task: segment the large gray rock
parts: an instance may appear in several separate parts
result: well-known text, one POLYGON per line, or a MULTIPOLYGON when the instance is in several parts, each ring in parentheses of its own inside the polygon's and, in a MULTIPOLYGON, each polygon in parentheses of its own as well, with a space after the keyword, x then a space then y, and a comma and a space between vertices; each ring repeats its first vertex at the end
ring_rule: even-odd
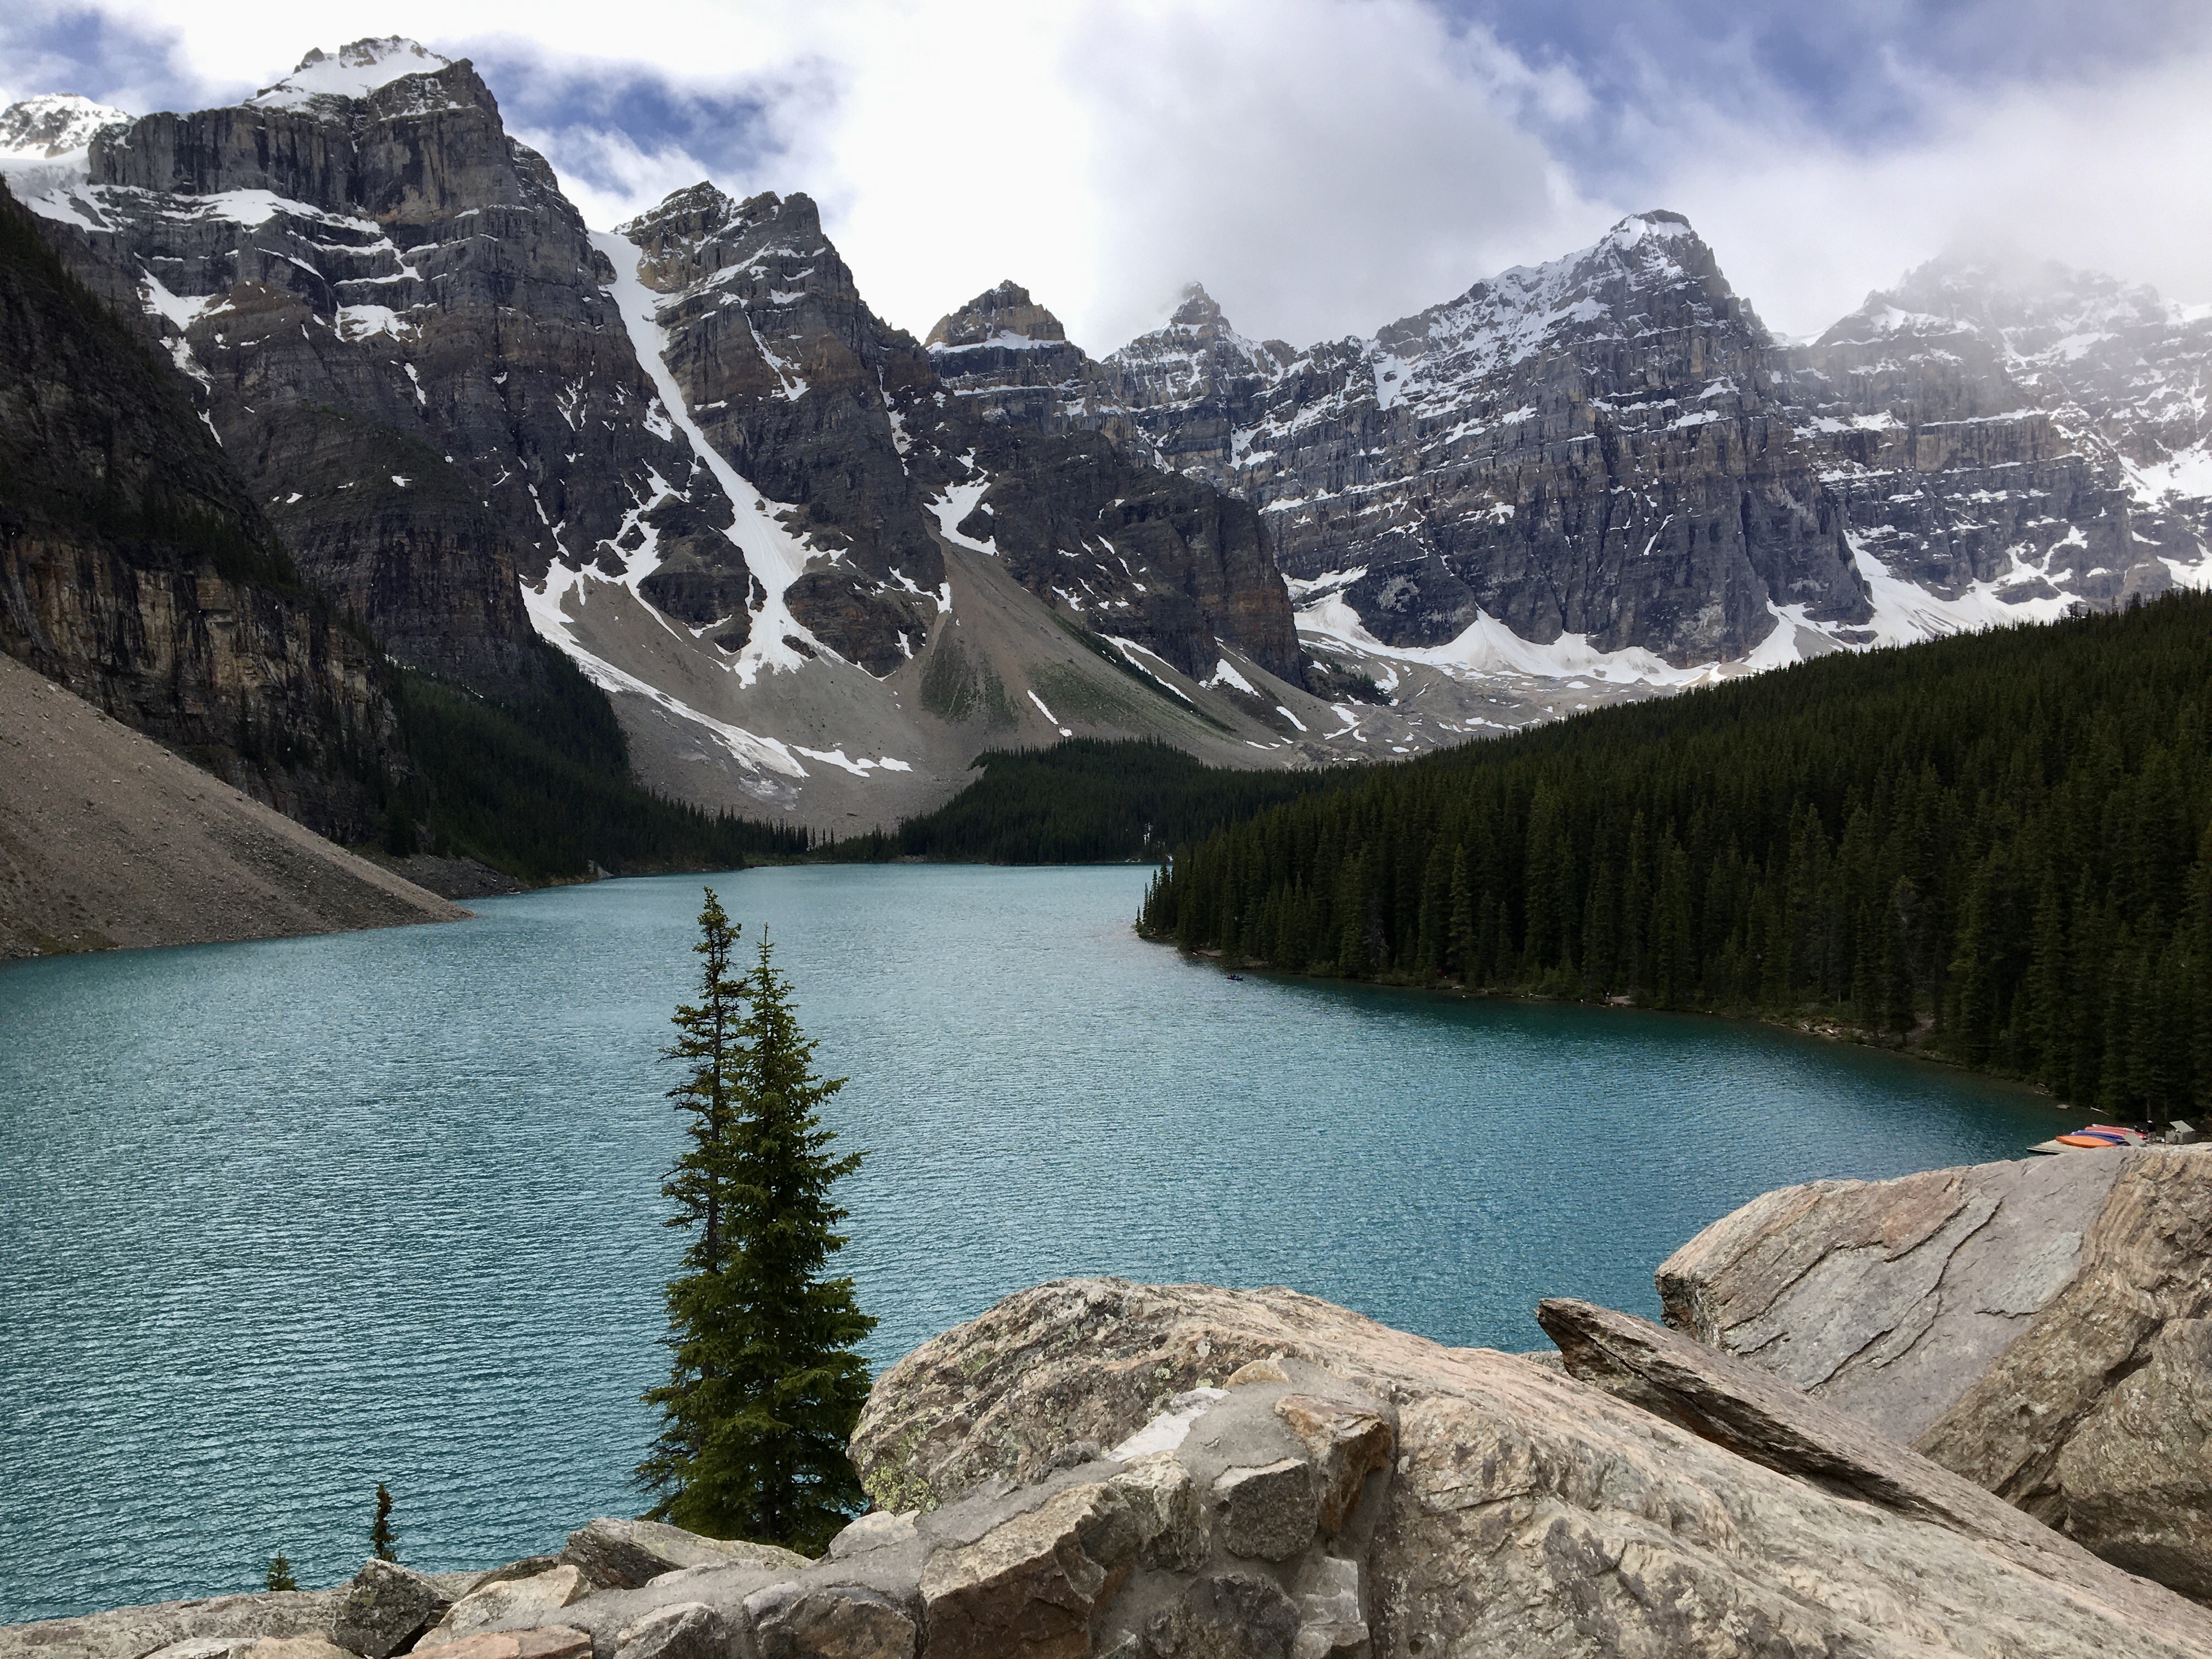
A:
POLYGON ((725 1613, 703 1602, 691 1601, 657 1608, 617 1633, 615 1650, 620 1659, 723 1659, 735 1646, 738 1626, 725 1613))
POLYGON ((591 1659, 592 1645, 590 1637, 576 1628, 554 1624, 546 1624, 510 1632, 477 1633, 441 1648, 441 1659, 591 1659))
POLYGON ((1000 1522, 975 1540, 933 1552, 921 1581, 932 1651, 939 1659, 995 1659, 1015 1654, 1041 1659, 1090 1654, 1093 1626, 1133 1567, 1140 1537, 1127 1498, 1102 1482, 1070 1487, 1034 1511, 1000 1522))
POLYGON ((261 1639, 327 1641, 334 1613, 350 1587, 343 1585, 323 1590, 248 1594, 115 1609, 83 1616, 0 1627, 0 1659, 136 1659, 190 1641, 214 1638, 229 1644, 261 1639))
POLYGON ((356 1576, 334 1614, 331 1634, 335 1644, 367 1659, 383 1659, 406 1650, 452 1607, 456 1597, 430 1577, 394 1562, 371 1559, 356 1576))
POLYGON ((594 1586, 579 1566, 562 1563, 534 1574, 505 1578, 481 1585, 454 1602, 437 1622, 418 1639, 416 1650, 431 1649, 480 1633, 552 1622, 551 1615, 587 1595, 594 1586))
POLYGON ((2203 1383, 2201 1322, 2212 1314, 2212 1158, 2193 1149, 2098 1152, 1929 1172, 1880 1183, 1821 1182, 1768 1194, 1699 1233, 1658 1269, 1668 1322, 1722 1350, 1754 1360, 1796 1386, 1869 1422, 2126 1567, 2202 1599, 2212 1598, 2212 1399, 2203 1383))
POLYGON ((603 1588, 639 1588, 659 1576, 679 1569, 739 1565, 791 1572, 805 1565, 806 1558, 778 1547, 704 1537, 662 1522, 600 1516, 569 1534, 560 1559, 580 1569, 595 1584, 603 1588))
MULTIPOLYGON (((786 1583, 756 1594, 746 1604, 759 1659, 914 1659, 919 1640, 919 1627, 912 1609, 891 1596, 865 1585, 786 1583)), ((951 1632, 940 1647, 957 1646, 951 1632)))
POLYGON ((1221 1536, 1231 1554, 1278 1562, 1299 1553, 1313 1538, 1320 1515, 1315 1472, 1310 1461, 1289 1457, 1258 1467, 1232 1467, 1216 1477, 1210 1491, 1221 1516, 1221 1536))
MULTIPOLYGON (((1359 1403, 1389 1426, 1396 1455, 1333 1540, 1316 1519, 1307 1550, 1279 1568, 1231 1555, 1218 1532, 1206 1560, 1167 1574, 1139 1565, 1102 1607, 1121 1544, 1103 1522, 1080 1595, 1054 1592, 1057 1651, 1145 1655, 1355 1653, 1363 1641, 1379 1656, 1757 1654, 2171 1656, 2212 1650, 2212 1613, 2117 1568, 1840 1416, 1800 1417, 1778 1384, 1772 1397, 1686 1367, 1676 1387, 1717 1421, 1733 1415, 1738 1443, 1796 1446, 1763 1463, 1659 1412, 1503 1353, 1444 1348, 1296 1293, 1066 1280, 1019 1294, 912 1354, 880 1377, 855 1437, 854 1456, 872 1489, 939 1506, 916 1520, 923 1543, 1006 1496, 1097 1475, 1049 1468, 1054 1450, 1074 1436, 1121 1447, 1189 1389, 1238 1382, 1160 1437, 1205 1492, 1227 1469, 1314 1455, 1275 1408, 1291 1395, 1359 1403)), ((1034 1583, 1073 1578, 1032 1520, 984 1554, 1024 1537, 1034 1583)))

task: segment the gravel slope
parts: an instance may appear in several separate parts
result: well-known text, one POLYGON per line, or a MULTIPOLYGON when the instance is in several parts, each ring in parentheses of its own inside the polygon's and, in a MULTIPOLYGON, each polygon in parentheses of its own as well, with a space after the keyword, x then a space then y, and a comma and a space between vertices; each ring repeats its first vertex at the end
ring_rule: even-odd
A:
POLYGON ((15 660, 0 656, 0 958, 82 951, 276 937, 460 918, 467 912, 323 839, 185 761, 15 660))

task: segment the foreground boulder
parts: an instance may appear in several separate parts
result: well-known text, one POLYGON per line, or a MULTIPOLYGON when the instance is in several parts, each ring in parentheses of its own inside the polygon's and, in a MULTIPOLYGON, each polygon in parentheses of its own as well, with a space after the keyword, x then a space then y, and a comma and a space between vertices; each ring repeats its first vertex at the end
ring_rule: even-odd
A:
POLYGON ((1769 1193, 1703 1231, 1657 1270, 1667 1322, 1716 1348, 1755 1361, 1793 1385, 1898 1438, 2121 1565, 2203 1601, 2212 1597, 2212 1158, 2201 1149, 2094 1152, 1928 1172, 1881 1182, 1822 1182, 1769 1193))
POLYGON ((1852 1654, 2177 1655, 2212 1650, 2212 1613, 2115 1568, 1859 1423, 1794 1418, 1788 1394, 1748 1367, 1704 1377, 1700 1413, 1743 1422, 1739 1445, 1789 1441, 1759 1420, 1794 1425, 1799 1453, 1760 1462, 1685 1419, 1508 1354, 1442 1347, 1290 1291, 1242 1292, 1091 1279, 1024 1291, 910 1355, 878 1380, 854 1443, 869 1490, 939 1506, 915 1522, 922 1539, 1024 1481, 1059 1482, 1071 1443, 1144 1445, 1149 1420, 1184 1422, 1173 1453, 1204 1494, 1210 1549, 1203 1569, 1111 1589, 1112 1560, 1084 1546, 1079 1589, 1038 1591, 1063 1617, 1048 1645, 1001 1646, 1000 1652, 1275 1655, 1473 1656, 1852 1654), (1282 1535, 1257 1516, 1235 1522, 1237 1496, 1263 1463, 1248 1454, 1226 1486, 1207 1466, 1218 1414, 1258 1393, 1283 1426, 1315 1415, 1290 1395, 1367 1400, 1392 1440, 1343 1532, 1325 1534, 1323 1459, 1291 1434, 1314 1470, 1313 1543, 1290 1563, 1269 1560, 1282 1535))
POLYGON ((562 1563, 536 1573, 510 1577, 498 1575, 449 1605, 441 1618, 414 1643, 417 1651, 459 1643, 488 1632, 532 1626, 550 1621, 550 1616, 590 1593, 593 1584, 577 1566, 562 1563))
POLYGON ((393 1562, 373 1559, 364 1565, 336 1610, 330 1636, 336 1644, 366 1659, 384 1659, 407 1650, 453 1607, 455 1596, 432 1577, 393 1562))
POLYGON ((569 1534, 560 1561, 580 1569, 592 1584, 603 1588, 639 1588, 665 1573, 684 1569, 731 1565, 762 1566, 791 1572, 805 1565, 805 1558, 777 1547, 706 1538, 656 1521, 600 1517, 569 1534))
POLYGON ((1544 1305, 1562 1367, 1487 1351, 1446 1348, 1289 1291, 1242 1291, 1067 1280, 1018 1294, 910 1355, 877 1382, 853 1450, 870 1488, 915 1498, 855 1520, 817 1561, 632 1522, 593 1522, 563 1552, 454 1582, 373 1562, 340 1595, 231 1597, 219 1620, 156 1608, 0 1632, 3 1659, 342 1659, 321 1635, 261 1636, 319 1611, 349 1656, 428 1652, 441 1659, 1467 1659, 1720 1658, 1958 1659, 2175 1659, 2212 1653, 2212 1612, 2122 1570, 1869 1425, 1752 1364, 1647 1322, 1575 1302, 1544 1305))

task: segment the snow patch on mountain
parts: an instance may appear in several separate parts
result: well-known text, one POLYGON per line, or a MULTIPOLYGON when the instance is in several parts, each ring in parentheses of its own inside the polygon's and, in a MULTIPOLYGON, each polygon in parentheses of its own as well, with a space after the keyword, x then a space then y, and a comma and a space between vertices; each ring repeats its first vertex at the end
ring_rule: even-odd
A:
POLYGON ((26 202, 53 193, 65 193, 88 179, 88 148, 94 136, 105 127, 129 125, 137 118, 126 111, 73 94, 49 94, 27 99, 0 111, 0 175, 17 198, 26 202))
POLYGON ((1374 637, 1340 589, 1297 611, 1299 632, 1349 646, 1362 654, 1440 669, 1455 678, 1505 674, 1563 680, 1582 676, 1617 683, 1680 688, 1711 678, 1711 665, 1677 669, 1656 654, 1639 647, 1609 652, 1591 646, 1588 635, 1564 634, 1547 644, 1523 639, 1499 619, 1478 611, 1476 620, 1445 645, 1429 647, 1392 647, 1374 637))
POLYGON ((250 108, 311 109, 322 99, 358 99, 406 76, 434 72, 451 67, 453 61, 408 39, 396 36, 354 41, 332 54, 312 49, 289 76, 245 101, 250 108))
POLYGON ((750 687, 762 668, 795 672, 810 659, 789 641, 796 640, 817 652, 827 648, 790 613, 784 592, 805 572, 809 553, 777 520, 773 505, 715 449, 697 425, 665 359, 668 335, 657 319, 658 298, 640 279, 638 246, 616 233, 592 233, 592 242, 610 261, 616 275, 611 291, 640 362, 652 379, 662 407, 723 488, 736 513, 732 525, 723 532, 744 555, 746 564, 767 591, 767 600, 753 616, 749 641, 729 664, 742 684, 750 687))

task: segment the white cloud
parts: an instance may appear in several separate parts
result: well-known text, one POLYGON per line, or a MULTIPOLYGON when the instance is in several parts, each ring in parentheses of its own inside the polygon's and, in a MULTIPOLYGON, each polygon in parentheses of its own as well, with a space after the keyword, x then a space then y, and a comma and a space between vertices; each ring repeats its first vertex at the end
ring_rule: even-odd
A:
POLYGON ((1701 229, 1735 285, 1773 326, 1796 335, 1817 332, 1911 267, 1942 252, 2014 249, 2147 283, 2185 303, 2212 300, 2212 57, 2196 52, 2126 73, 1979 96, 1960 86, 1930 86, 1929 94, 1942 114, 1928 137, 1866 154, 1802 132, 1761 131, 1712 121, 1700 123, 1656 186, 1701 229))
MULTIPOLYGON (((1867 131, 1849 146, 1799 121, 1782 91, 1733 85, 1725 116, 1676 75, 1613 88, 1602 111, 1571 69, 1531 67, 1480 29, 1456 29, 1422 0, 893 0, 843 6, 796 0, 658 0, 647 15, 545 0, 526 14, 489 0, 336 0, 307 15, 267 0, 94 0, 119 38, 170 40, 173 97, 228 98, 277 78, 307 47, 396 31, 501 67, 494 84, 525 138, 547 152, 594 224, 607 224, 706 174, 736 192, 804 190, 814 196, 872 305, 918 334, 944 310, 1006 276, 1025 283, 1094 351, 1158 322, 1182 281, 1203 279, 1243 331, 1305 343, 1376 325, 1455 295, 1506 264, 1550 258, 1586 242, 1623 210, 1667 205, 1690 214, 1739 288, 1777 327, 1810 333, 1944 246, 1997 229, 2042 252, 2154 282, 2182 300, 2212 300, 2212 111, 2201 52, 2063 84, 1986 91, 1933 80, 1913 91, 1939 117, 1904 142, 1867 131), (552 84, 649 76, 684 96, 750 100, 758 116, 744 143, 720 149, 604 100, 549 100, 511 82, 536 64, 552 84), (1601 187, 1578 183, 1560 161, 1576 129, 1611 132, 1601 187)), ((30 47, 64 15, 51 0, 29 0, 0 23, 0 64, 30 64, 30 47)), ((94 95, 155 85, 141 61, 94 95)), ((3 70, 15 96, 46 88, 3 70)), ((1722 71, 1741 82, 1760 72, 1745 58, 1722 71)))

